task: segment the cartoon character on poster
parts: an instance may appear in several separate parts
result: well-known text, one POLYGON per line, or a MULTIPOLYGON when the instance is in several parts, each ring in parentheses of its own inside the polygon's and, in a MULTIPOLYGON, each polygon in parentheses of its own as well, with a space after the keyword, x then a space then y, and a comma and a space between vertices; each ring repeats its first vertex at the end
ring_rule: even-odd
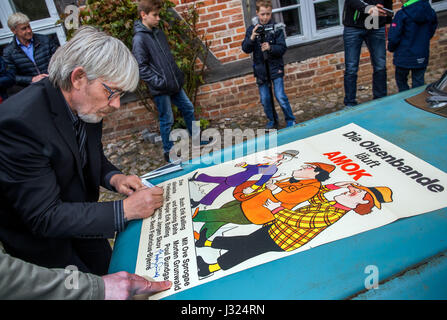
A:
POLYGON ((324 230, 338 221, 351 210, 360 215, 365 215, 371 213, 374 207, 380 210, 383 203, 392 202, 392 190, 387 187, 367 187, 351 182, 341 182, 333 184, 329 184, 321 187, 317 194, 308 200, 309 204, 294 210, 288 209, 280 202, 268 198, 262 206, 271 212, 273 219, 255 231, 247 235, 237 236, 216 236, 212 241, 208 241, 203 230, 196 242, 196 247, 206 247, 227 251, 218 257, 216 263, 207 263, 201 256, 197 256, 198 272, 199 277, 206 277, 220 270, 227 270, 249 259, 267 252, 287 252, 295 250, 313 239, 324 230), (324 196, 325 193, 347 187, 348 191, 335 195, 332 202, 324 196))

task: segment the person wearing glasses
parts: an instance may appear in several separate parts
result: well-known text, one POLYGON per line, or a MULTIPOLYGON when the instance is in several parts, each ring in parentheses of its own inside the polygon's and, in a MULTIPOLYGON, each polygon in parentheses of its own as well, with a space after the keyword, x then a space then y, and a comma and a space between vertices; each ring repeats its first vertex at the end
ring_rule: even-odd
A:
POLYGON ((26 88, 3 103, 0 115, 0 217, 0 240, 9 254, 30 263, 49 268, 64 268, 69 265, 74 265, 81 271, 101 276, 106 274, 111 256, 111 248, 108 240, 124 229, 128 221, 149 217, 163 202, 163 189, 158 187, 146 188, 137 176, 125 175, 105 158, 101 141, 103 118, 120 107, 120 96, 126 91, 134 91, 139 81, 137 61, 121 41, 91 27, 82 27, 71 40, 57 50, 51 59, 48 70, 48 77, 26 88), (100 185, 124 195, 123 201, 98 202, 100 185))

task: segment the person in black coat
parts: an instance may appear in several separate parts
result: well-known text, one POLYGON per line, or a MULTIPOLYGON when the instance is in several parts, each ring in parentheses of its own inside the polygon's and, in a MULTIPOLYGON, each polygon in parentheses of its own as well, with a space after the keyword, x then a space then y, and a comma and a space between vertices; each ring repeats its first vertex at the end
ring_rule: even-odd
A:
POLYGON ((261 103, 268 120, 266 128, 270 129, 274 127, 274 118, 272 100, 270 93, 266 66, 268 63, 270 74, 270 79, 273 84, 274 94, 284 114, 287 127, 295 125, 295 119, 287 96, 284 90, 284 67, 283 56, 287 49, 284 31, 279 24, 274 24, 272 18, 272 4, 270 0, 258 0, 256 3, 256 14, 255 23, 247 29, 244 41, 242 43, 242 50, 246 53, 252 53, 254 74, 259 90, 261 103), (261 38, 258 29, 264 25, 273 25, 274 29, 265 33, 265 37, 261 38), (265 54, 268 62, 263 59, 265 54))
POLYGON ((392 0, 344 0, 343 21, 344 28, 343 35, 345 58, 344 87, 345 94, 344 101, 345 106, 352 106, 357 104, 356 94, 357 92, 357 81, 359 64, 362 45, 365 42, 369 52, 373 69, 372 82, 372 91, 374 99, 381 98, 387 95, 386 47, 386 25, 391 23, 391 18, 384 9, 392 10, 392 0))
POLYGON ((138 14, 141 19, 134 22, 134 33, 132 51, 139 65, 140 78, 144 80, 154 100, 159 114, 160 130, 163 146, 165 160, 170 161, 169 153, 173 146, 173 142, 169 138, 174 119, 171 103, 175 104, 182 114, 186 125, 190 134, 192 134, 192 122, 195 121, 194 112, 194 107, 183 89, 184 79, 184 75, 177 65, 170 49, 168 42, 164 33, 157 27, 160 20, 159 13, 163 3, 159 0, 144 0, 139 2, 138 9, 138 14))
POLYGON ((429 60, 430 39, 433 37, 437 27, 437 17, 428 0, 403 0, 403 8, 397 12, 392 22, 388 37, 388 50, 394 53, 394 57, 393 62, 395 66, 395 73, 396 83, 400 92, 409 89, 408 82, 408 76, 411 70, 412 78, 412 88, 424 85, 424 76, 429 60))
POLYGON ((105 157, 101 141, 102 133, 102 118, 120 107, 120 97, 123 92, 135 90, 139 81, 137 64, 131 53, 121 41, 91 27, 83 27, 63 46, 53 56, 49 65, 49 77, 29 86, 3 103, 0 114, 0 239, 8 253, 25 261, 49 268, 62 268, 73 264, 80 271, 101 275, 106 274, 111 256, 111 248, 107 240, 125 228, 127 221, 149 217, 163 202, 163 190, 157 187, 145 188, 137 176, 124 175, 105 157), (99 196, 99 185, 127 196, 124 200, 97 203, 99 196))
POLYGON ((39 34, 34 34, 30 26, 30 21, 28 17, 21 13, 15 13, 8 18, 8 26, 14 34, 12 42, 5 47, 3 54, 5 62, 10 70, 15 74, 15 78, 17 85, 24 87, 28 86, 31 82, 36 82, 48 76, 48 67, 51 57, 57 49, 57 45, 48 36, 39 34))
POLYGON ((5 100, 8 96, 7 95, 7 89, 12 86, 13 86, 15 82, 14 79, 14 74, 9 70, 7 70, 6 66, 2 58, 0 56, 0 103, 5 100))

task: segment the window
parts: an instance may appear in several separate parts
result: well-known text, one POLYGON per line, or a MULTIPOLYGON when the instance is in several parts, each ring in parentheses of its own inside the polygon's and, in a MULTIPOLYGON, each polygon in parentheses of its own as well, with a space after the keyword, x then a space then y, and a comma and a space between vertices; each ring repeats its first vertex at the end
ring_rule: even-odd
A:
POLYGON ((59 15, 55 6, 53 0, 35 0, 31 1, 27 0, 0 0, 0 45, 8 44, 11 41, 13 34, 9 29, 7 25, 8 16, 16 12, 21 12, 27 15, 31 20, 30 24, 33 32, 43 34, 52 35, 56 36, 60 44, 65 43, 65 34, 61 25, 56 25, 56 23, 59 19, 59 15))
POLYGON ((273 0, 273 16, 276 23, 281 22, 285 24, 286 40, 287 45, 291 45, 320 39, 341 34, 342 32, 342 16, 344 0, 273 0))
POLYGON ((434 10, 437 11, 447 10, 447 0, 430 0, 430 4, 431 3, 434 10))
MULTIPOLYGON (((329 37, 340 35, 343 33, 343 21, 342 17, 344 4, 344 0, 272 0, 273 8, 273 15, 274 19, 277 23, 281 22, 285 24, 286 42, 288 46, 300 43, 304 43, 329 37)), ((435 11, 447 10, 447 0, 430 0, 435 11)), ((255 0, 250 1, 255 3, 255 0)))

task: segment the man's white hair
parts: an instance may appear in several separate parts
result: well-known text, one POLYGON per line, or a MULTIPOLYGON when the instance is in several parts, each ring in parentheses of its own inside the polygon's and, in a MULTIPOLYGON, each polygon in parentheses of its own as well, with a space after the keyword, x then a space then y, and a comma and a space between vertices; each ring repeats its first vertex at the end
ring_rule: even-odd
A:
POLYGON ((19 25, 22 24, 28 24, 30 21, 29 17, 22 13, 18 12, 9 16, 8 19, 7 24, 10 29, 13 30, 19 25))
POLYGON ((71 74, 76 67, 82 67, 86 73, 87 79, 94 80, 99 78, 104 81, 112 83, 118 88, 124 91, 134 91, 138 85, 139 79, 139 72, 137 62, 130 51, 123 42, 96 29, 90 26, 83 26, 75 34, 73 38, 58 49, 51 58, 48 69, 49 79, 53 85, 66 91, 70 91, 72 87, 71 74))

